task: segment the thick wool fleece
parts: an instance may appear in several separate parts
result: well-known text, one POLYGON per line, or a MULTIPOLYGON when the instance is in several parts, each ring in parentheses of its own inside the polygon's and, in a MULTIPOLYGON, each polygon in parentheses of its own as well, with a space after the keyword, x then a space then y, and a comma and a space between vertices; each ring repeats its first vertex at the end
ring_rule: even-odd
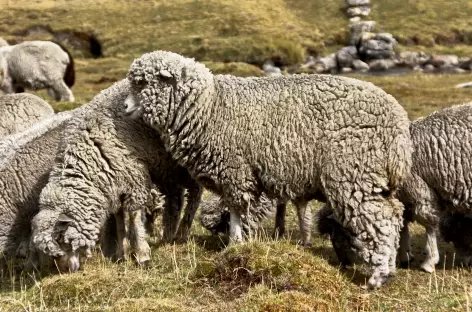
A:
POLYGON ((63 112, 41 121, 25 131, 5 137, 0 143, 0 253, 4 255, 25 257, 28 250, 31 227, 31 220, 38 211, 38 200, 41 189, 46 185, 49 173, 53 165, 59 146, 61 136, 67 122, 72 116, 73 112, 63 112))
POLYGON ((32 94, 24 93, 20 93, 18 94, 8 94, 0 97, 0 139, 5 136, 25 130, 33 125, 33 124, 53 115, 55 110, 46 102, 37 96, 32 94))
POLYGON ((58 44, 48 41, 26 41, 15 45, 0 47, 0 58, 4 58, 5 62, 0 62, 3 72, 3 81, 2 88, 5 93, 13 93, 19 89, 27 88, 35 90, 42 89, 48 89, 48 94, 56 100, 69 101, 74 102, 74 97, 72 92, 66 84, 64 80, 68 66, 71 62, 69 55, 58 44))
MULTIPOLYGON (((36 247, 47 255, 74 258, 72 270, 78 269, 78 253, 83 251, 87 254, 99 239, 100 230, 108 214, 115 214, 119 224, 124 224, 128 214, 133 227, 129 232, 130 243, 135 250, 138 262, 148 261, 149 257, 149 247, 144 239, 144 228, 142 224, 141 213, 152 202, 151 193, 151 175, 157 185, 166 183, 168 188, 179 189, 170 177, 175 174, 174 180, 185 181, 190 178, 184 169, 178 166, 165 151, 159 138, 150 128, 141 121, 130 120, 123 115, 123 103, 129 92, 129 82, 122 80, 100 93, 78 114, 69 123, 57 161, 50 175, 49 181, 41 193, 40 200, 40 211, 33 220, 33 240, 36 247)), ((121 228, 117 233, 123 233, 121 228)), ((120 242, 123 238, 117 237, 120 242)))
POLYGON ((188 169, 191 174, 206 187, 221 196, 225 205, 230 208, 233 241, 241 240, 240 217, 247 212, 249 205, 257 205, 261 192, 280 200, 293 200, 299 209, 299 220, 305 219, 307 201, 314 199, 326 200, 335 212, 335 216, 349 232, 360 256, 375 271, 368 285, 375 288, 384 281, 392 268, 402 222, 403 205, 394 197, 395 191, 409 172, 411 164, 411 146, 407 114, 394 98, 372 84, 344 77, 324 75, 296 75, 276 77, 240 78, 227 75, 212 75, 204 65, 171 52, 157 51, 144 55, 133 62, 127 76, 132 84, 133 94, 129 97, 140 105, 138 110, 127 109, 134 116, 140 116, 159 133, 167 149, 180 164, 188 169))
MULTIPOLYGON (((427 240, 426 249, 426 258, 422 265, 423 269, 429 272, 434 271, 434 265, 439 262, 439 254, 437 249, 436 234, 439 229, 440 220, 444 212, 451 214, 457 213, 462 214, 472 213, 472 168, 468 160, 472 157, 472 103, 450 107, 412 122, 410 129, 414 150, 411 174, 400 191, 399 195, 407 210, 411 211, 413 221, 416 221, 425 227, 427 240)), ((402 262, 407 261, 407 253, 410 247, 403 243, 400 252, 400 258, 402 262)), ((403 235, 408 235, 407 228, 403 235)), ((408 239, 402 240, 408 243, 408 239)))

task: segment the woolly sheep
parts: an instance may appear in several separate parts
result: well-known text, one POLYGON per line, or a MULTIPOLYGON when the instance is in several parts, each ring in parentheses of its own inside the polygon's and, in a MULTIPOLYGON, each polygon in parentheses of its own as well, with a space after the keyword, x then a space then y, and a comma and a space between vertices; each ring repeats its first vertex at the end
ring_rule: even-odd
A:
MULTIPOLYGON (((163 148, 155 148, 162 144, 158 137, 141 121, 132 121, 124 117, 122 113, 123 102, 130 91, 128 81, 122 80, 100 93, 78 114, 69 123, 56 163, 51 172, 48 183, 42 190, 39 202, 40 210, 32 222, 33 233, 32 238, 35 247, 47 255, 57 258, 60 271, 76 271, 80 267, 79 252, 88 255, 99 239, 100 231, 108 214, 114 214, 117 220, 118 246, 119 259, 133 252, 138 263, 146 263, 150 258, 150 248, 145 240, 142 211, 150 202, 151 178, 166 196, 168 190, 170 201, 182 190, 181 185, 191 185, 199 190, 193 192, 201 195, 201 188, 188 175, 186 170, 176 165, 163 148), (128 235, 123 237, 122 232, 128 235)), ((187 206, 198 205, 198 198, 187 206)), ((174 204, 171 208, 178 210, 179 206, 174 204)), ((186 221, 191 222, 190 218, 182 222, 187 226, 186 221)))
POLYGON ((306 208, 309 200, 316 199, 327 202, 335 211, 336 217, 353 237, 353 246, 374 272, 368 283, 371 288, 379 287, 395 268, 394 262, 402 220, 403 206, 394 196, 396 190, 410 170, 411 152, 407 114, 394 98, 372 84, 345 77, 324 75, 295 75, 278 77, 240 78, 228 75, 212 75, 204 65, 174 53, 156 50, 133 61, 127 76, 132 85, 132 92, 126 101, 126 110, 131 119, 141 117, 159 133, 168 152, 206 188, 221 196, 225 206, 230 208, 230 237, 232 242, 242 241, 241 215, 246 213, 250 205, 257 206, 262 192, 275 199, 294 202, 297 208, 304 245, 311 241, 311 212, 306 208))
POLYGON ((61 136, 67 122, 72 116, 73 112, 63 112, 41 121, 25 131, 5 137, 0 141, 0 220, 0 254, 8 256, 26 257, 28 253, 29 240, 31 231, 30 223, 32 218, 38 211, 37 203, 41 189, 47 182, 49 170, 54 162, 61 136))
POLYGON ((0 97, 0 138, 12 134, 23 131, 33 125, 33 124, 53 115, 55 110, 46 102, 37 96, 32 94, 22 93, 20 94, 8 94, 0 97))
MULTIPOLYGON (((412 158, 413 162, 410 176, 405 181, 398 193, 399 198, 405 205, 404 219, 405 223, 401 232, 399 258, 401 264, 405 264, 411 259, 408 223, 414 221, 424 226, 426 230, 426 257, 421 265, 422 269, 428 272, 432 272, 439 261, 439 253, 437 247, 436 236, 439 230, 447 241, 452 241, 458 250, 458 255, 466 258, 470 256, 467 246, 469 241, 463 229, 467 226, 467 214, 471 213, 472 203, 472 191, 470 187, 472 183, 472 171, 468 161, 472 155, 472 149, 470 143, 472 139, 472 134, 470 122, 472 118, 472 103, 450 107, 412 122, 410 128, 414 151, 412 158)), ((343 237, 335 237, 334 240, 339 240, 338 245, 342 245, 343 237)))
POLYGON ((56 101, 75 101, 73 94, 69 87, 72 87, 75 81, 75 74, 73 58, 66 48, 50 41, 27 41, 16 45, 5 46, 0 48, 0 63, 3 74, 3 79, 2 90, 6 93, 16 93, 21 92, 26 88, 34 90, 43 89, 47 89, 49 95, 56 101))

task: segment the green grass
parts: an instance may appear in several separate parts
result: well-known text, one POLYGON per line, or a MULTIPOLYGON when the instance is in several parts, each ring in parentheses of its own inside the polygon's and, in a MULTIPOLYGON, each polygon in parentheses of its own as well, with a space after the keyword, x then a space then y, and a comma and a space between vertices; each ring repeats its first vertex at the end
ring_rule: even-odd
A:
MULTIPOLYGON (((35 275, 15 271, 11 266, 0 271, 0 310, 15 311, 291 311, 465 311, 470 308, 472 272, 454 265, 452 246, 440 243, 441 253, 446 258, 432 275, 419 271, 424 241, 421 227, 413 226, 416 261, 409 270, 399 269, 396 277, 375 293, 361 290, 366 278, 361 267, 340 269, 330 243, 315 234, 312 248, 303 250, 297 246, 298 231, 294 209, 289 209, 288 228, 293 231, 286 239, 275 242, 263 236, 251 242, 225 250, 225 238, 209 236, 198 224, 194 224, 192 239, 186 244, 171 246, 153 245, 152 267, 139 269, 131 263, 110 263, 98 254, 84 264, 80 272, 62 275, 49 274, 35 275)), ((16 0, 0 0, 0 35, 10 40, 15 38, 14 33, 32 25, 50 25, 54 30, 69 29, 95 32, 103 44, 105 57, 100 59, 84 58, 79 51, 72 51, 76 57, 77 81, 72 89, 76 98, 76 103, 51 103, 57 111, 66 110, 86 103, 100 91, 124 77, 132 60, 143 53, 158 49, 171 50, 204 62, 214 73, 244 76, 264 75, 257 65, 269 58, 288 65, 299 62, 308 54, 323 54, 336 50, 346 41, 347 20, 343 13, 344 0, 329 1, 275 0, 178 0, 172 1, 50 0, 38 1, 16 0)), ((381 31, 392 32, 403 44, 398 48, 472 56, 472 47, 469 40, 472 27, 472 1, 374 0, 372 16, 377 22, 381 31), (461 44, 448 44, 456 40, 461 44), (421 45, 410 46, 415 41, 421 45)), ((472 81, 472 75, 438 75, 412 74, 403 76, 387 76, 349 75, 356 78, 372 82, 394 96, 414 119, 450 105, 472 101, 471 89, 454 89, 455 84, 472 81)), ((270 234, 273 221, 268 221, 265 227, 270 234)), ((39 95, 49 101, 46 92, 40 90, 39 95)), ((47 35, 25 39, 48 39, 47 35)))

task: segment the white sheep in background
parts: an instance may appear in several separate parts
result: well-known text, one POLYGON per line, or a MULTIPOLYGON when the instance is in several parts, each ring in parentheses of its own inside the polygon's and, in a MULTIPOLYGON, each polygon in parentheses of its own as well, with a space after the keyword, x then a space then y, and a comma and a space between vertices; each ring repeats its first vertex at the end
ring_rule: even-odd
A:
POLYGON ((230 210, 231 221, 230 236, 232 242, 242 241, 241 216, 247 213, 251 205, 258 206, 261 193, 265 193, 269 198, 284 201, 292 200, 297 207, 304 245, 310 243, 311 215, 306 203, 314 198, 324 201, 334 209, 336 217, 351 234, 353 247, 372 271, 369 287, 378 288, 395 269, 396 252, 402 220, 403 206, 395 197, 395 192, 409 172, 411 161, 411 146, 407 113, 393 97, 369 83, 345 77, 324 75, 297 75, 273 77, 241 78, 228 75, 212 75, 204 65, 174 53, 161 51, 145 54, 134 61, 127 75, 133 90, 127 100, 127 111, 131 118, 142 118, 158 132, 170 154, 205 187, 222 197, 223 202, 230 210))
MULTIPOLYGON (((175 197, 182 199, 183 190, 185 186, 194 197, 189 198, 185 215, 180 227, 190 227, 200 199, 202 188, 190 177, 185 169, 177 165, 166 151, 157 135, 140 120, 133 121, 124 116, 123 103, 130 91, 128 80, 122 80, 101 92, 78 114, 69 122, 56 162, 50 174, 49 181, 42 191, 39 202, 40 210, 32 222, 32 239, 34 247, 47 255, 57 258, 60 271, 76 271, 80 268, 79 254, 89 254, 100 238, 100 233, 108 215, 115 214, 118 239, 118 258, 124 258, 132 252, 137 262, 141 264, 150 261, 150 248, 144 237, 145 232, 143 212, 152 204, 151 182, 155 183, 170 203, 164 208, 174 210, 164 214, 164 227, 172 229, 165 231, 171 239, 175 234, 176 224, 180 215, 181 201, 176 203, 172 201, 175 197)), ((189 233, 186 228, 179 233, 189 233)))
POLYGON ((70 53, 63 47, 53 42, 47 41, 27 41, 19 44, 0 47, 0 63, 3 76, 2 90, 6 93, 14 93, 23 92, 25 88, 34 90, 43 89, 47 89, 49 95, 56 101, 67 101, 71 102, 75 101, 73 94, 69 87, 73 86, 75 79, 74 61, 70 53))
POLYGON ((32 94, 24 93, 19 94, 8 94, 0 97, 0 138, 12 134, 23 131, 33 125, 33 124, 53 115, 55 110, 46 102, 37 96, 32 94))

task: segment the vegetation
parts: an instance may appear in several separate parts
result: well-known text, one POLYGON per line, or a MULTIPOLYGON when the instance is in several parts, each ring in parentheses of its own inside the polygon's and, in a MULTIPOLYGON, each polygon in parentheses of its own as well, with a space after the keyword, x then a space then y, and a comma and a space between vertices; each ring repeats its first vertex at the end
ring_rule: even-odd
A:
MULTIPOLYGON (((153 245, 152 266, 140 269, 131 263, 112 263, 97 254, 85 263, 79 273, 61 275, 48 272, 30 274, 17 270, 14 264, 7 261, 1 272, 0 291, 0 310, 15 311, 65 310, 78 311, 387 311, 462 311, 470 309, 472 272, 455 264, 452 247, 441 242, 442 261, 436 272, 430 275, 419 271, 424 241, 421 228, 413 226, 415 255, 417 259, 409 269, 399 269, 397 275, 383 288, 375 292, 364 291, 365 277, 362 267, 340 268, 329 242, 315 235, 312 248, 304 249, 297 246, 298 233, 294 209, 289 209, 288 222, 293 231, 285 240, 273 241, 265 234, 251 242, 225 249, 226 237, 210 237, 196 222, 191 240, 186 244, 166 246, 153 245)), ((202 61, 216 73, 255 76, 263 75, 260 66, 264 60, 271 59, 280 64, 289 65, 303 61, 306 56, 332 52, 346 42, 348 21, 343 12, 344 1, 300 0, 151 0, 145 1, 105 0, 0 0, 0 36, 10 40, 52 39, 50 34, 38 32, 22 38, 16 34, 34 25, 50 26, 54 30, 70 29, 95 33, 103 45, 104 57, 96 59, 87 57, 78 50, 72 51, 76 57, 77 81, 72 89, 77 99, 77 103, 54 103, 56 111, 66 110, 86 103, 101 90, 124 77, 131 61, 143 53, 158 49, 171 50, 202 61)), ((440 0, 372 0, 372 18, 378 22, 380 30, 393 33, 401 44, 399 49, 419 50, 472 56, 472 2, 465 0, 446 1, 440 0)), ((454 89, 454 85, 472 80, 472 75, 437 75, 414 74, 401 76, 349 75, 356 78, 370 81, 392 94, 407 110, 411 118, 418 118, 443 107, 472 100, 470 89, 454 89)), ((266 223, 267 234, 272 230, 272 220, 266 223)), ((45 91, 40 91, 39 95, 50 101, 45 91)), ((313 202, 313 211, 319 205, 313 202)))

